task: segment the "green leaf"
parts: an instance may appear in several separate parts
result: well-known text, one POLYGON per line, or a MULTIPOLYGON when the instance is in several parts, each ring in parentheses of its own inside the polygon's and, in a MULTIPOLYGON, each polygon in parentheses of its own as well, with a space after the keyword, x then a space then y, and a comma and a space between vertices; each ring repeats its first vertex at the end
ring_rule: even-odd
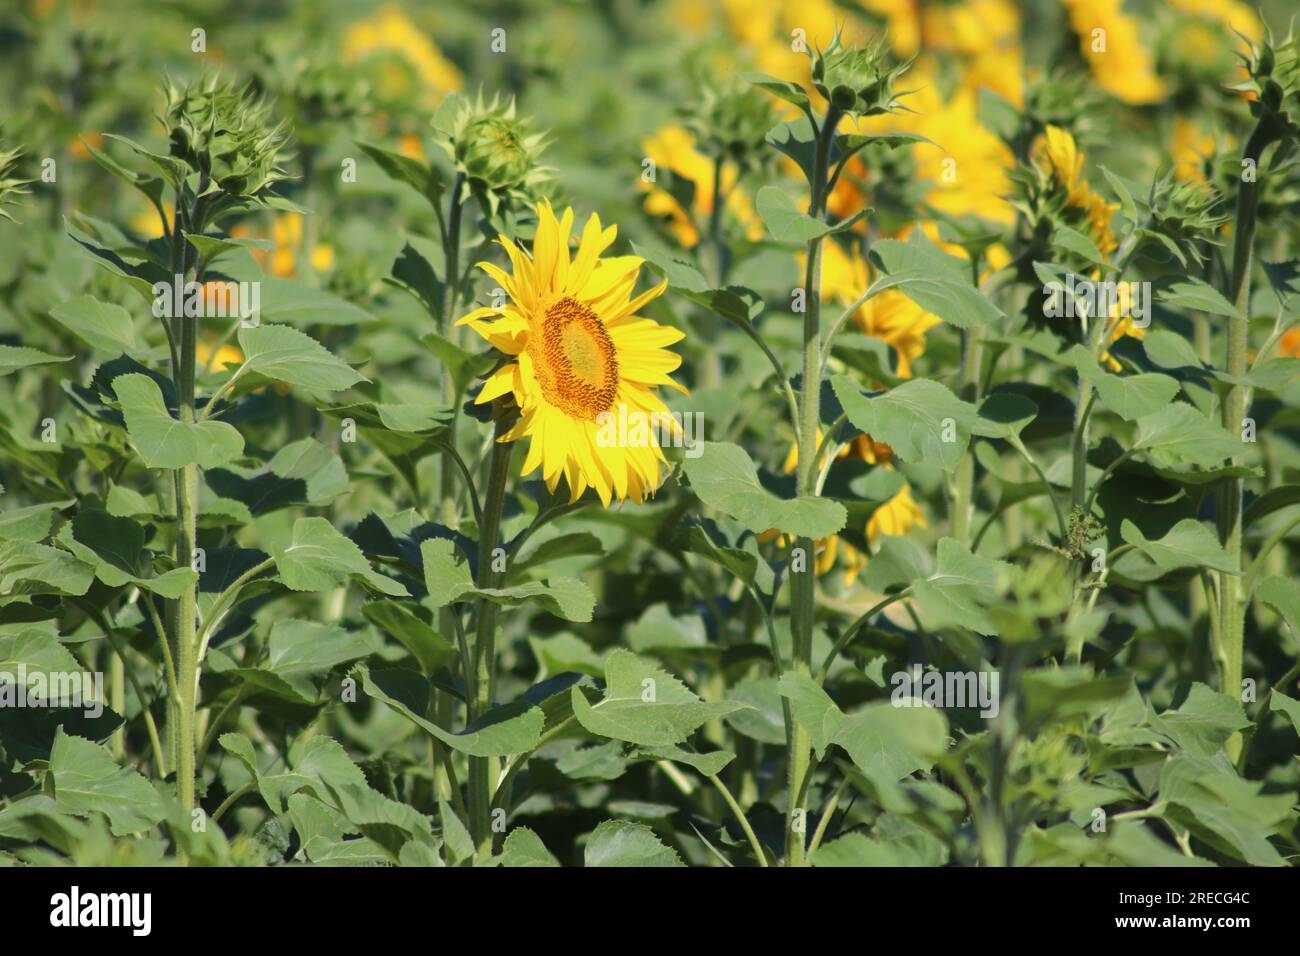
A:
POLYGON ((1039 410, 1037 405, 1028 397, 1012 392, 1002 391, 992 393, 984 399, 979 407, 977 416, 972 426, 973 432, 984 437, 1007 439, 1017 438, 1020 432, 1037 418, 1039 410))
POLYGON ((1121 537, 1150 558, 1162 572, 1183 568, 1203 567, 1236 575, 1241 573, 1219 542, 1217 535, 1205 524, 1189 518, 1178 522, 1158 541, 1148 540, 1134 523, 1125 518, 1121 525, 1121 537))
POLYGON ((729 443, 705 442, 703 454, 684 462, 683 467, 693 490, 705 504, 736 520, 755 533, 776 529, 786 534, 817 539, 833 536, 844 527, 848 515, 842 505, 825 499, 808 496, 792 499, 781 499, 759 484, 757 468, 742 447, 729 443))
POLYGON ((50 310, 50 315, 63 326, 96 349, 116 353, 133 353, 138 347, 131 317, 127 310, 116 304, 102 302, 88 295, 83 295, 57 305, 50 310))
POLYGON ((69 499, 64 501, 46 502, 21 508, 16 508, 0 513, 0 540, 26 541, 34 543, 42 541, 48 536, 53 524, 55 513, 72 503, 69 499))
POLYGON ((1292 816, 1292 796, 1285 793, 1263 795, 1264 784, 1241 779, 1222 758, 1175 756, 1165 762, 1161 770, 1159 796, 1164 808, 1161 815, 1175 824, 1186 828, 1218 850, 1254 866, 1282 866, 1285 862, 1268 840, 1269 835, 1292 816))
POLYGON ((416 659, 426 676, 432 674, 456 653, 455 648, 434 628, 417 616, 407 605, 394 601, 372 601, 362 607, 362 616, 382 631, 400 642, 416 659))
POLYGON ((887 286, 896 288, 923 309, 960 328, 989 325, 1001 319, 1004 314, 977 290, 972 283, 968 266, 961 260, 947 254, 932 243, 918 230, 914 238, 906 242, 895 240, 880 240, 873 245, 872 254, 892 281, 887 286))
POLYGON ((458 733, 453 733, 435 724, 422 716, 427 707, 428 682, 413 670, 393 669, 372 672, 363 664, 358 664, 350 673, 360 681, 365 693, 389 707, 456 751, 478 757, 504 756, 527 752, 537 745, 545 725, 545 716, 541 708, 519 701, 496 707, 458 733))
POLYGON ((802 244, 831 232, 831 226, 799 210, 793 198, 780 187, 769 185, 761 188, 756 195, 756 208, 770 234, 779 242, 802 244))
POLYGON ((578 722, 590 733, 645 746, 662 746, 680 742, 709 720, 721 717, 747 706, 736 702, 705 703, 677 679, 651 662, 623 649, 612 651, 605 663, 606 692, 603 699, 592 705, 579 687, 570 688, 573 707, 578 722))
MULTIPOLYGON (((1264 519, 1277 511, 1300 503, 1300 484, 1290 484, 1271 489, 1250 501, 1245 510, 1243 517, 1243 524, 1248 527, 1264 519)), ((3 526, 3 517, 0 515, 0 537, 5 537, 3 526)))
POLYGON ((350 577, 355 576, 382 593, 393 596, 407 596, 407 591, 401 584, 373 570, 358 546, 342 534, 323 517, 299 518, 295 523, 290 544, 273 555, 282 583, 293 591, 323 591, 343 586, 350 577))
POLYGON ((1144 452, 1159 465, 1193 464, 1203 467, 1212 467, 1240 453, 1242 444, 1219 425, 1211 421, 1193 407, 1185 403, 1176 402, 1137 420, 1137 439, 1132 450, 1144 452))
POLYGON ((1153 291, 1157 300, 1168 306, 1185 308, 1189 310, 1223 316, 1240 318, 1242 313, 1217 290, 1202 280, 1189 276, 1182 275, 1164 277, 1155 281, 1153 291))
MULTIPOLYGON (((356 634, 347 631, 338 625, 305 620, 278 620, 271 627, 268 659, 260 671, 267 671, 284 682, 303 701, 313 703, 317 701, 326 675, 335 667, 370 655, 375 649, 356 634)), ((253 669, 243 668, 232 673, 257 681, 253 669)))
POLYGON ((749 83, 799 107, 806 108, 811 104, 806 92, 797 84, 771 76, 761 72, 740 72, 736 75, 741 81, 749 83))
POLYGON ((808 731, 814 747, 820 757, 832 743, 846 751, 857 767, 867 773, 885 775, 895 781, 918 771, 928 771, 948 747, 947 722, 941 711, 908 697, 908 706, 899 706, 889 700, 870 703, 852 715, 845 715, 822 688, 806 673, 791 671, 782 676, 778 684, 782 696, 788 698, 796 721, 808 731))
POLYGON ((441 173, 435 168, 403 155, 374 145, 358 141, 357 145, 378 164, 381 170, 390 178, 413 188, 432 203, 437 203, 445 187, 441 173))
POLYGON ((1195 682, 1181 705, 1150 718, 1150 726, 1171 739, 1186 753, 1200 757, 1210 757, 1217 753, 1231 735, 1251 725, 1240 702, 1229 695, 1220 693, 1201 683, 1195 682))
POLYGON ((20 541, 0 541, 0 596, 24 594, 61 594, 80 596, 86 593, 94 578, 94 568, 63 550, 37 543, 20 541))
POLYGON ((641 824, 618 820, 609 820, 601 823, 591 835, 585 848, 584 861, 586 867, 603 867, 668 868, 685 866, 674 850, 664 845, 649 827, 641 824))
POLYGON ((943 866, 948 860, 948 851, 943 842, 914 824, 891 816, 882 817, 879 827, 890 831, 887 835, 874 839, 862 833, 850 833, 819 847, 811 861, 815 867, 899 867, 903 866, 930 867, 943 866))
POLYGON ((1129 422, 1169 406, 1179 389, 1179 382, 1172 377, 1157 373, 1144 373, 1129 375, 1110 374, 1104 370, 1086 349, 1076 344, 1070 354, 1081 376, 1093 384, 1105 407, 1129 422))
POLYGON ((912 379, 887 392, 867 395, 850 375, 834 375, 831 380, 835 392, 850 422, 860 431, 870 434, 874 440, 889 444, 897 457, 906 462, 939 464, 948 471, 955 468, 967 448, 972 430, 977 426, 977 414, 974 407, 958 398, 942 384, 928 379, 912 379))
POLYGON ((265 377, 314 390, 335 391, 342 390, 367 379, 337 358, 315 340, 296 329, 281 325, 263 325, 252 328, 240 328, 238 338, 246 360, 235 374, 240 376, 254 371, 265 377))
POLYGON ((1146 355, 1153 363, 1163 368, 1176 369, 1187 367, 1198 369, 1202 368, 1202 363, 1191 343, 1186 339, 1176 333, 1162 329, 1155 329, 1149 331, 1143 342, 1143 348, 1146 355))
POLYGON ((1293 635, 1300 638, 1300 584, 1293 579, 1278 577, 1270 577, 1261 582, 1256 589, 1256 597, 1281 615, 1290 627, 1293 635))
POLYGON ((484 599, 505 607, 515 607, 528 602, 536 602, 551 614, 571 621, 586 622, 592 619, 595 601, 594 596, 587 585, 579 579, 555 576, 544 582, 535 581, 506 588, 475 588, 468 564, 457 562, 455 545, 449 539, 431 538, 420 543, 428 595, 424 603, 432 609, 471 599, 484 599))
POLYGON ((333 326, 350 328, 374 321, 374 317, 356 305, 327 291, 296 280, 277 278, 265 278, 261 280, 258 317, 261 323, 273 323, 296 328, 311 326, 333 326))
POLYGON ((5 680, 15 679, 20 668, 25 669, 30 679, 38 674, 65 673, 75 673, 81 671, 81 666, 76 659, 55 636, 48 632, 32 628, 15 634, 0 634, 0 674, 6 675, 5 680))
POLYGON ((514 827, 506 837, 502 847, 501 862, 504 867, 512 868, 533 867, 560 867, 560 863, 546 848, 538 835, 528 827, 514 827))
POLYGON ((244 451, 244 442, 240 432, 228 423, 208 420, 200 423, 183 423, 169 415, 159 385, 150 377, 141 373, 129 373, 112 379, 112 387, 121 406, 129 438, 147 467, 174 470, 196 464, 205 469, 214 468, 239 456, 244 451))
POLYGON ((0 376, 6 375, 18 370, 35 366, 60 363, 69 361, 70 357, 53 355, 34 348, 0 345, 0 376))
POLYGON ((134 770, 118 766, 105 749, 86 739, 68 735, 59 729, 51 754, 48 773, 52 779, 55 798, 61 808, 80 815, 99 811, 107 816, 112 833, 118 837, 147 830, 163 818, 164 810, 158 794, 144 777, 134 770))
POLYGON ((928 627, 962 627, 986 635, 997 635, 997 629, 987 610, 1000 602, 999 578, 1010 569, 1010 565, 973 554, 955 539, 945 537, 938 542, 936 567, 932 575, 912 583, 913 595, 921 607, 923 619, 928 627))

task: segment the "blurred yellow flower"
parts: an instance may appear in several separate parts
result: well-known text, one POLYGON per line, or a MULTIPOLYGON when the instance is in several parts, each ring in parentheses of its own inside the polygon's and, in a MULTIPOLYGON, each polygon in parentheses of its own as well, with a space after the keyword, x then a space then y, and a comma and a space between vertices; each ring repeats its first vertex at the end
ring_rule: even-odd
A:
MULTIPOLYGON (((1015 212, 1005 198, 1012 188, 1008 173, 1015 161, 1009 148, 978 121, 978 90, 960 86, 945 100, 934 77, 920 68, 913 68, 899 81, 902 87, 916 91, 905 100, 911 111, 846 122, 841 132, 874 133, 901 131, 918 134, 932 141, 934 145, 922 144, 912 147, 917 177, 929 185, 925 201, 938 210, 954 216, 975 215, 999 223, 1011 224, 1015 212)), ((830 201, 830 209, 838 215, 850 215, 867 203, 843 177, 830 201)), ((863 166, 849 166, 848 172, 859 175, 863 166)))
MULTIPOLYGON (((917 528, 927 528, 923 512, 912 497, 909 484, 904 482, 897 493, 874 510, 869 518, 865 529, 868 542, 873 544, 881 535, 905 536, 917 528)), ((814 567, 816 575, 824 575, 834 567, 838 557, 843 557, 845 568, 844 584, 849 585, 858 575, 867 562, 867 555, 837 535, 816 541, 814 567)), ((841 447, 836 456, 837 460, 853 459, 892 468, 893 452, 888 444, 874 441, 869 435, 859 434, 850 442, 841 447)), ((792 445, 783 465, 783 472, 790 475, 798 464, 798 445, 792 445)), ((791 542, 787 536, 769 532, 760 536, 760 540, 770 540, 775 536, 785 547, 791 542)), ((819 428, 817 435, 818 444, 822 441, 823 435, 819 428)))
POLYGON ((1140 20, 1122 11, 1122 0, 1063 0, 1072 28, 1079 37, 1081 49, 1097 85, 1127 104, 1138 105, 1153 103, 1162 99, 1166 93, 1164 84, 1155 72, 1153 58, 1139 40, 1140 20))
POLYGON ((1263 26, 1257 13, 1252 7, 1237 0, 1168 0, 1169 6, 1178 11, 1218 23, 1233 31, 1243 34, 1253 41, 1258 41, 1263 33, 1263 26))
MULTIPOLYGON (((938 317, 925 311, 897 289, 889 289, 875 296, 859 308, 852 318, 863 334, 883 340, 896 354, 896 374, 902 378, 911 377, 913 362, 924 352, 926 332, 941 322, 938 317)), ((835 299, 845 306, 852 303, 870 284, 867 264, 860 256, 847 253, 837 242, 827 241, 822 245, 822 295, 826 300, 835 299)))
POLYGON ((1300 358, 1300 328, 1293 328, 1284 334, 1279 341, 1279 351, 1283 356, 1295 358, 1300 358))
MULTIPOLYGON (((298 259, 303 243, 303 215, 296 213, 286 212, 275 217, 272 223, 270 240, 275 244, 273 250, 253 249, 252 254, 264 271, 277 278, 289 278, 297 275, 298 259)), ((334 263, 334 252, 331 245, 319 242, 312 250, 308 261, 316 272, 327 272, 334 263)), ((251 239, 255 235, 249 227, 241 224, 231 229, 231 236, 251 239)))
MULTIPOLYGON (((205 371, 224 371, 227 365, 241 365, 244 361, 244 356, 242 352, 236 345, 225 343, 218 345, 205 341, 198 341, 196 345, 196 354, 198 366, 205 371)), ((205 282, 205 291, 214 284, 205 282)))
POLYGON ((1119 204, 1107 203, 1103 197, 1092 190, 1082 172, 1084 159, 1073 136, 1069 131, 1049 125, 1032 150, 1039 165, 1051 173, 1059 186, 1067 190, 1069 205, 1086 216, 1086 230, 1104 256, 1117 249, 1117 241, 1111 228, 1111 220, 1119 204))
MULTIPOLYGON (((350 63, 384 53, 395 54, 404 60, 414 72, 423 88, 421 92, 425 100, 437 101, 445 92, 460 90, 463 81, 460 71, 444 57, 431 39, 397 5, 387 4, 380 7, 369 16, 349 26, 344 35, 341 56, 343 63, 350 63)), ((399 97, 409 92, 408 78, 401 69, 384 70, 380 77, 379 93, 386 98, 399 97)))
MULTIPOLYGON (((161 237, 165 234, 166 226, 156 207, 150 204, 143 210, 131 216, 129 223, 130 228, 144 237, 149 239, 161 237)), ((174 215, 174 205, 164 200, 163 205, 163 212, 166 217, 166 222, 168 226, 174 215)))
MULTIPOLYGON (((644 204, 646 212, 655 217, 663 219, 674 236, 683 247, 691 248, 700 242, 700 230, 714 210, 714 161, 698 151, 692 134, 681 126, 671 125, 662 128, 641 143, 646 156, 655 163, 656 179, 665 170, 694 183, 695 189, 691 210, 684 209, 672 194, 655 184, 642 182, 642 188, 649 191, 644 204)), ((746 229, 747 236, 752 239, 762 238, 762 226, 746 193, 736 186, 737 173, 733 164, 724 164, 720 186, 726 197, 726 208, 746 229)))
POLYGON ((1214 135, 1204 131, 1196 121, 1177 115, 1174 119, 1171 147, 1174 174, 1177 179, 1207 184, 1204 169, 1205 160, 1215 154, 1216 140, 1214 135))
POLYGON ((74 160, 80 160, 88 158, 90 154, 87 146, 97 149, 101 149, 103 145, 103 135, 98 132, 87 132, 73 139, 69 145, 70 154, 74 160))

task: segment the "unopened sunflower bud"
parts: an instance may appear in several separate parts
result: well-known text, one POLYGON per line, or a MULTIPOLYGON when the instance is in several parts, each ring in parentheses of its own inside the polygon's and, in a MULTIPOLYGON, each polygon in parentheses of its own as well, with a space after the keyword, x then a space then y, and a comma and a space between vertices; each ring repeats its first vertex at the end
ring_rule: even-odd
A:
POLYGON ((827 49, 815 55, 813 60, 812 77, 816 89, 836 110, 857 117, 870 116, 895 112, 901 107, 895 95, 895 84, 899 75, 906 70, 908 64, 890 65, 887 44, 882 40, 862 49, 842 47, 838 34, 827 49))
POLYGON ((21 179, 16 176, 16 169, 21 150, 17 149, 6 149, 0 143, 0 218, 12 222, 16 220, 2 207, 14 204, 18 196, 29 192, 24 187, 31 180, 21 179))
POLYGON ((1260 124, 1260 133, 1266 141, 1286 140, 1294 142, 1300 139, 1300 36, 1290 33, 1284 40, 1277 42, 1270 36, 1260 43, 1251 45, 1250 55, 1243 58, 1251 78, 1231 89, 1253 94, 1249 108, 1260 124))
POLYGON ((1154 183, 1148 203, 1150 208, 1153 229, 1181 247, 1199 262, 1203 258, 1199 247, 1203 243, 1215 244, 1215 236, 1220 226, 1230 218, 1223 212, 1224 198, 1217 190, 1194 182, 1180 182, 1169 176, 1154 183))
POLYGON ((168 130, 172 155, 180 159, 194 171, 207 176, 222 191, 232 196, 255 198, 284 176, 277 164, 285 138, 282 125, 270 126, 270 105, 255 95, 250 86, 239 87, 213 76, 187 85, 168 84, 166 112, 161 119, 168 130))
POLYGON ((527 123, 516 116, 514 100, 502 101, 495 98, 486 105, 481 97, 473 103, 463 100, 447 132, 446 146, 457 167, 467 178, 488 189, 509 191, 524 186, 534 171, 537 159, 545 146, 545 135, 530 132, 527 123))

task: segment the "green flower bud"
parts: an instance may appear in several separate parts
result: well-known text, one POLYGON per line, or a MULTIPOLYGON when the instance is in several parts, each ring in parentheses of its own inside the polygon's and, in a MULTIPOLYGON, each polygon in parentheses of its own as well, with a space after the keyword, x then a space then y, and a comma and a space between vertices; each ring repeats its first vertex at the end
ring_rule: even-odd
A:
POLYGON ((812 76, 815 88, 838 111, 858 117, 895 112, 900 108, 895 93, 895 82, 909 64, 890 65, 887 44, 882 40, 862 49, 842 47, 838 34, 827 49, 816 54, 813 59, 812 76))
POLYGON ((1285 140, 1293 142, 1300 140, 1300 38, 1291 32, 1283 41, 1275 42, 1271 35, 1259 44, 1251 44, 1250 56, 1244 57, 1250 77, 1248 81, 1230 88, 1237 91, 1254 93, 1250 108, 1260 125, 1264 138, 1273 141, 1285 140))
POLYGON ((162 120, 168 131, 172 154, 193 170, 208 177, 221 191, 236 197, 254 198, 285 176, 277 164, 285 138, 282 124, 270 126, 270 105, 253 94, 251 86, 238 87, 213 76, 185 86, 168 84, 166 110, 162 120))
POLYGON ((486 104, 480 96, 473 102, 461 99, 451 100, 441 108, 435 122, 441 133, 439 141, 470 186, 494 211, 502 198, 531 196, 534 186, 547 177, 548 170, 538 165, 538 160, 547 143, 544 134, 531 132, 527 121, 517 117, 514 101, 493 100, 486 104))
POLYGON ((1168 176, 1153 184, 1148 203, 1150 210, 1153 230, 1165 236, 1181 247, 1198 262, 1203 260, 1201 245, 1205 243, 1216 244, 1215 237, 1220 226, 1228 221, 1229 216, 1220 210, 1224 208, 1224 196, 1215 189, 1191 182, 1179 182, 1168 176))
POLYGON ((16 176, 18 160, 22 151, 18 149, 6 149, 0 143, 0 218, 12 222, 16 220, 2 207, 16 203, 17 197, 28 192, 24 187, 31 180, 21 179, 16 176))

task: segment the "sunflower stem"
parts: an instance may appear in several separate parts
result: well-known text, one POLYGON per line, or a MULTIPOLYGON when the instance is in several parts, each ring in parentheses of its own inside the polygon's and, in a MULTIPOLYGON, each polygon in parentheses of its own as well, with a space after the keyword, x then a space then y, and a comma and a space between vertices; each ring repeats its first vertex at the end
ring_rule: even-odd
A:
MULTIPOLYGON (((1236 307, 1236 314, 1229 318, 1225 371, 1239 380, 1247 374, 1250 284, 1259 190, 1257 177, 1241 182, 1238 190, 1234 228, 1233 266, 1228 297, 1236 307)), ((1219 603, 1222 664, 1220 691, 1236 698, 1240 694, 1244 646, 1244 621, 1248 599, 1241 575, 1219 572, 1219 603)), ((1243 564, 1242 529, 1243 480, 1239 477, 1225 479, 1218 492, 1217 507, 1221 539, 1233 565, 1240 570, 1243 564)), ((1240 433, 1249 403, 1249 388, 1236 383, 1229 391, 1222 405, 1222 424, 1229 433, 1240 433)), ((1262 154, 1272 139, 1262 120, 1254 129, 1244 149, 1243 160, 1257 167, 1262 154)), ((1241 753, 1242 737, 1235 733, 1223 746, 1228 758, 1235 762, 1241 753)), ((1241 456, 1233 456, 1232 464, 1241 465, 1241 456)))
MULTIPOLYGON (((499 587, 501 575, 496 569, 500 524, 513 445, 501 440, 508 430, 507 423, 498 418, 489 463, 488 486, 484 497, 483 520, 480 530, 476 584, 480 589, 499 587)), ((490 709, 495 667, 495 636, 499 606, 483 597, 478 603, 470 718, 479 719, 490 709)), ((494 759, 470 757, 469 781, 472 830, 480 858, 484 859, 492 853, 491 801, 494 787, 492 776, 494 759)))
MULTIPOLYGON (((454 315, 458 298, 457 274, 461 236, 463 175, 458 173, 451 189, 446 227, 443 233, 444 247, 444 292, 441 315, 434 317, 443 333, 455 333, 454 315)), ((445 447, 439 469, 439 504, 443 523, 450 527, 457 525, 454 500, 456 464, 457 396, 453 377, 444 368, 441 383, 441 401, 452 410, 447 434, 443 440, 445 447)), ((443 762, 435 765, 433 787, 444 800, 451 798, 451 779, 443 762)), ((452 634, 455 626, 454 613, 450 606, 439 609, 439 630, 444 635, 452 634)), ((447 710, 443 700, 446 693, 432 687, 429 705, 430 716, 434 718, 447 710)), ((468 684, 470 660, 462 660, 462 666, 468 684)), ((481 523, 475 499, 475 518, 481 523)))
MULTIPOLYGON (((799 496, 816 495, 818 429, 820 417, 821 355, 820 300, 822 235, 808 240, 806 260, 802 390, 797 441, 797 484, 799 496)), ((797 723, 788 729, 789 744, 787 789, 786 858, 787 866, 804 866, 805 860, 806 811, 803 806, 810 766, 811 741, 807 730, 797 723)), ((791 572, 791 618, 792 658, 788 671, 810 675, 813 625, 815 616, 815 541, 802 536, 795 543, 803 557, 803 570, 791 572)), ((830 152, 841 113, 831 104, 820 128, 816 128, 816 149, 811 181, 809 215, 816 219, 824 218, 830 152)))

